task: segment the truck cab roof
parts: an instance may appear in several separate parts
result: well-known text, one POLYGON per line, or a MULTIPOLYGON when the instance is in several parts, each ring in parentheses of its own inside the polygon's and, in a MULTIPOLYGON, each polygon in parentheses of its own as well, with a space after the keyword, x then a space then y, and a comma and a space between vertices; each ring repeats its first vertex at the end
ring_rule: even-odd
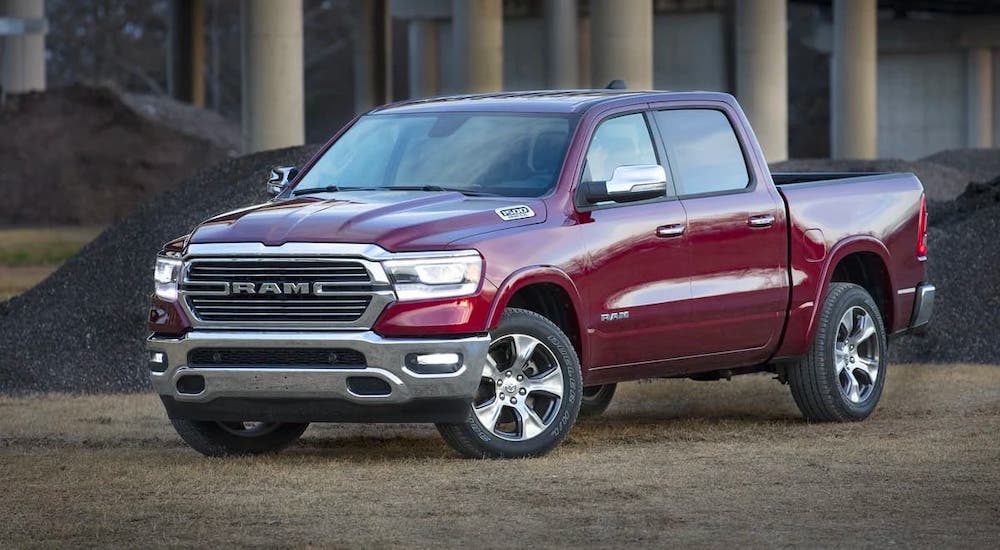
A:
POLYGON ((457 95, 401 101, 373 109, 370 114, 394 114, 428 112, 469 111, 481 112, 485 111, 533 113, 581 113, 597 106, 610 103, 623 104, 678 100, 715 101, 735 104, 735 99, 728 93, 699 91, 683 92, 644 90, 598 89, 579 89, 575 90, 551 90, 500 92, 457 95))

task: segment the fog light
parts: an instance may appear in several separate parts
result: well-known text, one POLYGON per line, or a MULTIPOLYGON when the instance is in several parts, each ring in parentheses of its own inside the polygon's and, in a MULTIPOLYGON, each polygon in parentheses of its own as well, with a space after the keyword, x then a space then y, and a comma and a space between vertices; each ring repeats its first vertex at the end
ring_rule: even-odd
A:
POLYGON ((167 367, 167 357, 165 353, 157 351, 149 351, 148 365, 150 370, 156 372, 164 372, 167 367))
POLYGON ((435 353, 423 354, 411 353, 406 356, 405 361, 406 367, 413 372, 419 374, 445 374, 457 372, 462 364, 462 355, 457 353, 435 353))

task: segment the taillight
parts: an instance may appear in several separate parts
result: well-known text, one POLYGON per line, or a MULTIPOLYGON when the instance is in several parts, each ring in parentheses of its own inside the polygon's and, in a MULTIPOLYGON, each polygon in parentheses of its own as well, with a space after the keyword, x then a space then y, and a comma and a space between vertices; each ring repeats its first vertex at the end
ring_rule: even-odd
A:
POLYGON ((920 209, 918 228, 917 256, 921 258, 926 257, 928 251, 927 242, 928 217, 925 196, 921 196, 920 209))

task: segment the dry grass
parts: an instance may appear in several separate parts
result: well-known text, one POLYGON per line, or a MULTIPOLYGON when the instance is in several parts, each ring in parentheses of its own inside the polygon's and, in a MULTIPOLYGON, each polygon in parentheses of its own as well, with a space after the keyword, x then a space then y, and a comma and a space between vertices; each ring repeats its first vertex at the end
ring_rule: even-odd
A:
POLYGON ((995 546, 1000 527, 1000 368, 987 366, 904 366, 894 367, 881 408, 868 422, 846 425, 809 425, 800 420, 786 389, 762 376, 712 383, 672 381, 625 385, 605 418, 579 424, 559 450, 541 459, 514 461, 462 461, 446 448, 432 428, 421 426, 313 426, 295 449, 274 457, 212 460, 189 451, 172 432, 155 398, 148 395, 68 397, 0 398, 0 468, 5 480, 0 519, 0 546, 61 545, 173 545, 498 548, 541 547, 790 546, 995 546))
POLYGON ((0 229, 0 301, 21 293, 44 279, 62 263, 77 252, 81 247, 93 239, 102 231, 102 227, 48 227, 44 228, 18 228, 0 229))

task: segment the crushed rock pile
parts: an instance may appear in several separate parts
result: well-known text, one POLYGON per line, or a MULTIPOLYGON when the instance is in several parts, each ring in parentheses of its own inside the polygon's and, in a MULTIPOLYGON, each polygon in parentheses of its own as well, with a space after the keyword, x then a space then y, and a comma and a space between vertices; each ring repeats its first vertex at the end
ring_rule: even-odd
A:
POLYGON ((124 220, 105 231, 42 283, 21 295, 0 304, 0 394, 51 391, 82 392, 134 391, 149 388, 143 357, 148 297, 152 291, 152 268, 155 255, 164 242, 189 232, 197 223, 216 214, 266 200, 264 182, 272 165, 302 165, 317 150, 317 146, 305 146, 233 158, 197 173, 182 184, 144 204, 124 220))

